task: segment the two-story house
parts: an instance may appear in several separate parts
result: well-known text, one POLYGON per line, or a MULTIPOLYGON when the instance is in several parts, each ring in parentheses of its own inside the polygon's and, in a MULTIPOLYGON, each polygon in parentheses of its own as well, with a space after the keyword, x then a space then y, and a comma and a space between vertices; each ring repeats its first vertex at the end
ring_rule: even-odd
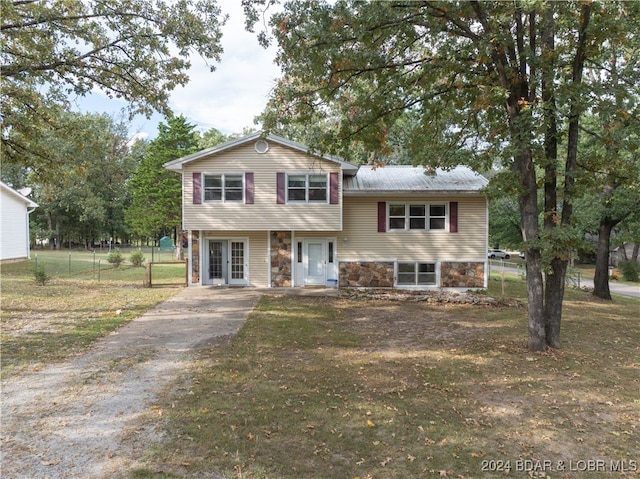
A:
POLYGON ((487 254, 488 208, 483 189, 488 181, 465 167, 429 175, 421 167, 399 166, 372 167, 354 165, 335 157, 310 154, 306 146, 272 135, 262 136, 260 132, 168 162, 164 167, 181 173, 183 189, 183 227, 188 233, 188 272, 191 285, 236 285, 260 287, 297 287, 311 285, 355 287, 472 289, 487 287, 487 254))

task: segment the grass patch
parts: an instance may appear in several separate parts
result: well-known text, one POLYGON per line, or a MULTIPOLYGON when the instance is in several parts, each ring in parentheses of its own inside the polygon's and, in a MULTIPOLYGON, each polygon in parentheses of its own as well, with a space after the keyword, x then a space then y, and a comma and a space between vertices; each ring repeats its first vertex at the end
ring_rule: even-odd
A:
MULTIPOLYGON (((0 359, 1 372, 3 377, 26 369, 37 369, 43 364, 64 360, 78 353, 99 338, 104 336, 163 301, 174 295, 179 290, 177 286, 146 289, 141 287, 144 269, 122 266, 117 269, 112 268, 102 276, 101 281, 60 276, 65 267, 65 254, 56 252, 49 255, 47 274, 53 275, 46 285, 36 285, 33 276, 34 261, 2 265, 2 310, 0 314, 2 351, 0 359)), ((185 268, 179 266, 167 271, 167 277, 183 282, 185 268)), ((92 253, 83 253, 87 264, 92 264, 92 253)), ((73 253, 77 257, 82 253, 73 253)), ((43 264, 42 257, 39 264, 43 264)))
MULTIPOLYGON (((424 303, 358 299, 287 297, 264 297, 237 336, 223 344, 203 350, 177 389, 161 405, 167 440, 150 448, 149 464, 130 477, 209 477, 216 472, 228 478, 301 478, 504 477, 504 471, 491 470, 499 460, 517 476, 517 460, 552 461, 554 478, 561 463, 568 468, 571 461, 603 460, 609 473, 615 465, 639 469, 640 431, 640 331, 637 300, 603 302, 582 291, 568 290, 563 325, 564 349, 539 355, 526 351, 526 310, 518 300, 512 306, 430 305, 424 303)), ((570 477, 602 477, 603 471, 565 471, 570 477)), ((523 300, 524 286, 509 281, 510 296, 523 300)), ((501 283, 491 280, 489 293, 501 294, 501 283)))

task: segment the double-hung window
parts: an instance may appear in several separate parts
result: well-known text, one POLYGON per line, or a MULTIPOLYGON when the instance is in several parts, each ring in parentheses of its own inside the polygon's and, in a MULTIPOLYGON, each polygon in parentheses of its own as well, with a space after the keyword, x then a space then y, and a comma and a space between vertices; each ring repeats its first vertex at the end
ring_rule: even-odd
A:
POLYGON ((397 267, 397 284, 400 286, 411 286, 436 285, 437 281, 436 272, 436 263, 428 262, 398 262, 397 267))
POLYGON ((401 204, 399 203, 390 203, 388 207, 388 220, 389 230, 401 230, 444 231, 447 227, 447 205, 443 203, 426 204, 422 203, 401 204))
POLYGON ((244 183, 243 174, 204 174, 204 201, 235 202, 244 202, 244 183))
POLYGON ((303 202, 307 203, 314 202, 326 203, 328 196, 328 183, 326 174, 289 174, 287 177, 287 202, 303 202))

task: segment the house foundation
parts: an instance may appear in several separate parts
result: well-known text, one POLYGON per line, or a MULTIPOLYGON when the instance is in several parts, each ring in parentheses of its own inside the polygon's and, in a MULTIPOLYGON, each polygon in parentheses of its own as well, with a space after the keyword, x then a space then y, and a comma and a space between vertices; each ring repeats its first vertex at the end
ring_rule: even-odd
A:
POLYGON ((341 262, 339 270, 340 274, 339 280, 340 286, 347 287, 371 287, 390 288, 394 286, 394 262, 341 262))
POLYGON ((484 263, 480 262, 441 262, 441 287, 468 288, 484 288, 484 263))

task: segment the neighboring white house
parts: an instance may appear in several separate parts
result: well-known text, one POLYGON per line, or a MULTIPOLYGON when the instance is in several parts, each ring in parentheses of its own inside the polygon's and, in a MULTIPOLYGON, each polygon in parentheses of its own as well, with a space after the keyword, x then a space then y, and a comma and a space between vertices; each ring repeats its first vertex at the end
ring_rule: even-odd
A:
POLYGON ((0 262, 25 260, 30 257, 29 226, 29 214, 39 205, 7 185, 3 182, 0 182, 1 189, 0 204, 0 262))

